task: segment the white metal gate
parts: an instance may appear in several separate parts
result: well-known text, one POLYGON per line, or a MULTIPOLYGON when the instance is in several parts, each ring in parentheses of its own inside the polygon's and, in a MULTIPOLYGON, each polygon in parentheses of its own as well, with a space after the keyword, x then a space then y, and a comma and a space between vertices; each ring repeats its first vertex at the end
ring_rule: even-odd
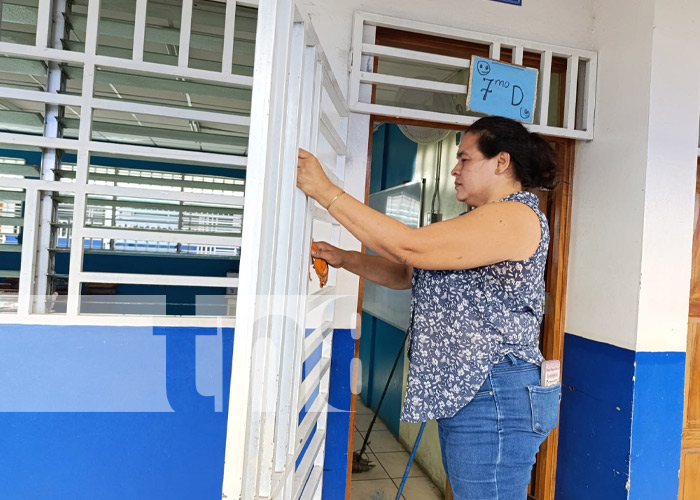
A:
POLYGON ((295 186, 297 147, 303 147, 318 155, 332 180, 343 187, 348 110, 312 27, 289 0, 280 0, 260 3, 250 134, 250 144, 237 323, 235 339, 223 492, 225 498, 257 498, 302 499, 321 498, 330 357, 334 315, 333 297, 336 274, 332 270, 328 285, 322 290, 309 282, 309 250, 312 237, 337 243, 341 228, 316 204, 308 200, 295 186), (302 381, 302 363, 321 347, 321 359, 302 381))
POLYGON ((81 313, 82 288, 85 283, 148 284, 175 286, 237 287, 237 277, 208 277, 179 275, 176 271, 164 276, 135 273, 88 272, 82 268, 87 245, 94 241, 143 241, 227 248, 240 247, 240 231, 223 234, 187 231, 180 223, 174 231, 164 227, 145 227, 90 224, 86 219, 90 209, 109 199, 112 205, 147 207, 156 203, 177 205, 181 217, 183 205, 204 216, 241 214, 244 198, 241 194, 243 182, 211 177, 203 178, 196 190, 161 178, 112 175, 106 180, 91 160, 94 155, 143 160, 171 161, 218 168, 246 168, 245 145, 237 150, 224 145, 224 134, 246 136, 250 120, 243 103, 240 114, 204 101, 233 92, 250 92, 254 78, 239 72, 234 55, 234 21, 240 8, 257 9, 257 0, 217 2, 225 14, 225 33, 211 36, 222 44, 218 60, 201 60, 195 52, 212 44, 208 37, 191 30, 195 6, 192 0, 171 3, 152 0, 132 0, 135 16, 124 22, 125 4, 86 0, 28 0, 0 4, 10 29, 2 31, 0 72, 34 78, 36 86, 27 78, 0 85, 0 99, 17 117, 16 131, 0 132, 0 143, 11 148, 40 150, 43 157, 35 175, 0 168, 0 201, 9 197, 24 203, 23 234, 16 313, 10 320, 74 323, 81 313), (40 316, 50 311, 50 256, 55 250, 56 228, 68 231, 71 270, 63 277, 68 283, 66 314, 47 319, 40 316), (53 203, 60 199, 71 201, 70 224, 57 220, 53 203), (178 29, 153 27, 153 19, 164 11, 179 22, 178 29), (186 140, 175 140, 187 132, 166 127, 168 123, 187 120, 194 129, 186 140), (65 170, 58 159, 59 152, 75 152, 76 163, 65 170), (37 135, 22 125, 34 115, 45 122, 37 135), (212 152, 196 143, 206 136, 222 145, 212 152), (201 122, 219 127, 222 134, 200 134, 201 122), (117 88, 142 83, 138 92, 128 97, 117 88), (193 104, 196 89, 214 92, 201 102, 193 104), (183 98, 169 103, 160 97, 171 92, 183 98), (109 44, 99 42, 106 35, 120 41, 109 44), (143 125, 148 119, 163 125, 159 127, 143 125), (167 53, 158 53, 154 46, 171 48, 167 53), (45 83, 36 79, 42 72, 49 75, 45 83))
MULTIPOLYGON (((3 235, 21 226, 24 239, 9 250, 21 253, 21 270, 1 273, 0 278, 20 279, 15 305, 0 323, 125 324, 119 315, 86 316, 81 308, 85 283, 238 288, 238 296, 223 495, 229 498, 321 498, 331 343, 333 328, 335 271, 324 289, 309 281, 309 248, 312 237, 338 243, 340 228, 321 207, 310 201, 295 187, 297 148, 301 146, 317 154, 338 186, 343 186, 348 116, 345 101, 308 19, 288 0, 207 0, 133 0, 129 3, 94 0, 19 0, 0 4, 12 28, 0 36, 0 74, 23 75, 10 84, 0 84, 0 98, 18 127, 0 134, 4 147, 41 152, 40 168, 0 159, 0 229, 3 235), (203 254, 224 250, 235 253, 241 248, 240 277, 189 276, 175 266, 168 275, 85 270, 84 257, 95 242, 113 247, 117 242, 142 241, 146 248, 191 248, 203 254), (95 155, 225 169, 246 169, 245 177, 150 172, 99 166, 92 163, 95 155), (52 315, 50 289, 52 252, 70 252, 65 312, 52 315), (116 208, 127 210, 141 222, 123 227, 113 221, 116 208), (163 214, 159 227, 149 227, 142 215, 155 207, 163 214), (303 362, 320 349, 322 359, 307 373, 302 373, 303 362), (208 231, 190 231, 184 217, 196 218, 208 231), (127 97, 121 88, 141 81, 144 86, 127 97), (66 165, 58 157, 65 151, 74 153, 75 164, 66 165), (220 24, 218 33, 202 33, 208 22, 220 24), (178 102, 161 102, 169 91, 178 94, 178 102), (193 91, 204 89, 204 98, 194 103, 193 91), (216 221, 226 220, 227 232, 220 233, 216 221), (180 119, 187 130, 168 127, 180 119), (24 217, 18 216, 13 205, 23 205, 24 217), (202 3, 218 5, 202 14, 202 3), (64 240, 64 248, 54 248, 58 236, 64 240), (48 81, 30 81, 48 72, 48 81), (255 12, 248 18, 240 15, 244 9, 255 12), (258 19, 254 37, 248 29, 258 19), (168 21, 157 25, 158 16, 166 16, 168 21)), ((126 324, 220 325, 221 318, 133 317, 126 324)))

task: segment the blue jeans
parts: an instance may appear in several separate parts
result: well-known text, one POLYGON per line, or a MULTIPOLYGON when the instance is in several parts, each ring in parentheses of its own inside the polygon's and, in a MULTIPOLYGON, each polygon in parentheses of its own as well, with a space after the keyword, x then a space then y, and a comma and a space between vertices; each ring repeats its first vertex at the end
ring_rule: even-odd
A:
POLYGON ((561 386, 540 387, 540 367, 521 360, 509 354, 504 360, 493 367, 484 383, 471 402, 452 417, 437 420, 444 467, 453 492, 454 500, 526 500, 528 484, 537 451, 549 432, 557 425, 561 386))

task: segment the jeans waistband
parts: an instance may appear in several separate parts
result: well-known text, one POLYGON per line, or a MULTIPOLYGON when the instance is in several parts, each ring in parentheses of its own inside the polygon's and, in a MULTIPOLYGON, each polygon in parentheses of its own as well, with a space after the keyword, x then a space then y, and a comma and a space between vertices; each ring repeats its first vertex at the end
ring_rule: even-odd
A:
POLYGON ((538 365, 517 358, 514 354, 508 353, 501 361, 493 366, 491 371, 494 372, 508 371, 530 369, 539 369, 538 365))

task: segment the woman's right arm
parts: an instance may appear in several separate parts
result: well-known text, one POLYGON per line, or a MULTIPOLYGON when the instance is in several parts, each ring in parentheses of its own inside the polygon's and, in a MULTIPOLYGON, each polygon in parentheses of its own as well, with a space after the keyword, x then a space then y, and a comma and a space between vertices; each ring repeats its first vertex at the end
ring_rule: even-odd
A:
POLYGON ((363 278, 383 286, 394 289, 411 289, 411 283, 413 268, 405 264, 398 263, 381 256, 343 250, 333 246, 328 243, 320 241, 315 243, 319 250, 312 250, 311 254, 315 258, 324 259, 330 265, 337 268, 343 268, 363 278))

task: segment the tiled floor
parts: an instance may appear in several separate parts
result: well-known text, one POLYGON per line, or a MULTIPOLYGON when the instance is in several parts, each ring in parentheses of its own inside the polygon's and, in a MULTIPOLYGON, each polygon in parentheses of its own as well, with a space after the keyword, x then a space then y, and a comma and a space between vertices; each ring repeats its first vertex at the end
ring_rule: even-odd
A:
MULTIPOLYGON (((366 449, 366 454, 375 466, 367 472, 352 474, 351 500, 395 500, 409 457, 409 454, 381 421, 377 419, 373 428, 370 439, 370 443, 366 449)), ((418 464, 414 463, 411 468, 402 496, 402 500, 443 500, 443 496, 440 491, 425 474, 418 464)), ((353 447, 356 452, 360 449, 365 435, 373 415, 371 410, 364 406, 358 396, 356 402, 355 431, 353 447)))

